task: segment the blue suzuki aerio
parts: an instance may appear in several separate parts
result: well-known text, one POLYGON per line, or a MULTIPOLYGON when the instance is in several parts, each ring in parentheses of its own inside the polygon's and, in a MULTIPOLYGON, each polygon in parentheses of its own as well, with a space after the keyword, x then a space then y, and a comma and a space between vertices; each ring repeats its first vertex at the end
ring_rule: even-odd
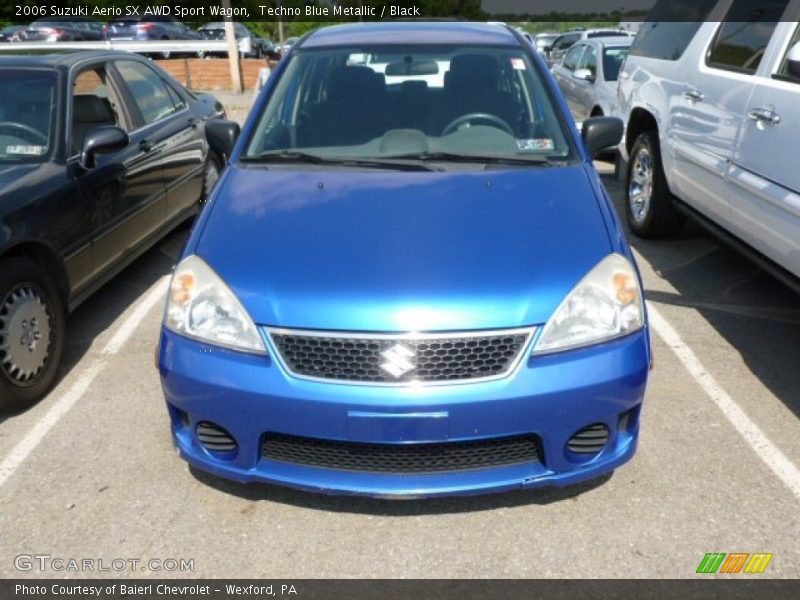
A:
POLYGON ((641 282, 629 247, 591 160, 592 154, 620 142, 622 122, 609 118, 589 119, 579 136, 543 62, 514 30, 494 24, 398 22, 342 25, 320 29, 299 41, 269 80, 241 132, 233 122, 208 123, 206 132, 211 148, 229 163, 192 233, 172 279, 161 336, 158 361, 174 439, 181 456, 197 468, 241 482, 267 482, 320 492, 402 497, 476 493, 575 483, 615 469, 634 455, 651 355, 641 282))

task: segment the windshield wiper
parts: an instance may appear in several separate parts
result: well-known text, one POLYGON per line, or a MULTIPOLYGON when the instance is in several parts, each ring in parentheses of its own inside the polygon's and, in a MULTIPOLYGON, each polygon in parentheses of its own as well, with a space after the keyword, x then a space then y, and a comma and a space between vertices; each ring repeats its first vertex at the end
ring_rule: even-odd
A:
POLYGON ((434 161, 468 163, 505 164, 514 165, 559 166, 564 163, 547 157, 539 156, 518 157, 510 156, 486 155, 463 154, 444 152, 421 152, 387 156, 386 158, 392 159, 410 159, 424 161, 434 161))
POLYGON ((283 150, 285 151, 266 152, 258 155, 241 157, 241 161, 249 163, 303 163, 328 165, 362 167, 401 170, 414 171, 432 171, 437 169, 415 162, 398 161, 394 159, 372 158, 344 157, 338 158, 321 156, 304 152, 283 150))

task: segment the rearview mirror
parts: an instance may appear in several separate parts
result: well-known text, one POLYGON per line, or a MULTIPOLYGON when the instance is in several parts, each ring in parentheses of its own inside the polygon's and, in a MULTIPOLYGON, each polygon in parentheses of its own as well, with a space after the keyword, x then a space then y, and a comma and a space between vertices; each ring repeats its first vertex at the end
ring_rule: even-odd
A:
POLYGON ((125 148, 129 143, 129 139, 127 133, 119 127, 113 126, 100 126, 93 129, 87 133, 84 139, 80 159, 80 163, 83 168, 87 170, 93 169, 96 165, 96 155, 111 152, 125 148))
POLYGON ((578 69, 574 71, 573 76, 576 79, 591 82, 595 82, 595 77, 591 70, 587 69, 578 69))
POLYGON ((434 61, 424 61, 412 62, 397 62, 388 64, 385 69, 385 76, 419 76, 436 75, 439 71, 438 64, 434 61))
POLYGON ((589 154, 593 157, 601 151, 617 146, 622 140, 624 129, 624 125, 621 119, 614 117, 594 117, 584 121, 581 131, 581 136, 589 154))
POLYGON ((795 77, 800 77, 800 42, 799 42, 793 46, 787 54, 787 69, 790 74, 795 77))
POLYGON ((238 123, 226 120, 212 120, 207 123, 205 129, 206 139, 212 151, 226 162, 229 160, 234 147, 240 133, 240 127, 238 123))

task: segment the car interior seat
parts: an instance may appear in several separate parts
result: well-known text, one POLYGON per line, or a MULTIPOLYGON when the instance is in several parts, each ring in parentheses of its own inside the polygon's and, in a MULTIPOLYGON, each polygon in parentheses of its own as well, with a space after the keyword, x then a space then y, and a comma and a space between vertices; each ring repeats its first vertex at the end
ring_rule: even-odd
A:
POLYGON ((74 95, 73 110, 72 143, 72 154, 80 152, 87 133, 96 127, 103 125, 117 125, 115 114, 108 99, 89 94, 74 95))

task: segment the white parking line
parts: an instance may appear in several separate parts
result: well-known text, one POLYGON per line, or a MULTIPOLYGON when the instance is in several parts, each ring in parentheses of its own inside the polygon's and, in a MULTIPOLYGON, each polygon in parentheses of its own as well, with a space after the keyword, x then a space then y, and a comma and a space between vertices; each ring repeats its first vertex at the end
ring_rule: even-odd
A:
POLYGON ((705 368, 694 353, 683 341, 677 332, 649 302, 648 304, 649 323, 651 327, 672 350, 689 373, 720 409, 729 421, 755 452, 782 482, 800 499, 800 470, 780 451, 748 416, 705 368))
MULTIPOLYGON (((86 392, 107 363, 105 358, 117 354, 153 306, 164 298, 169 276, 163 276, 143 295, 133 309, 119 318, 124 320, 101 352, 102 357, 83 372, 77 380, 73 383, 24 437, 21 441, 17 443, 0 464, 0 489, 56 424, 86 392)), ((60 385, 53 393, 58 395, 60 385)))

